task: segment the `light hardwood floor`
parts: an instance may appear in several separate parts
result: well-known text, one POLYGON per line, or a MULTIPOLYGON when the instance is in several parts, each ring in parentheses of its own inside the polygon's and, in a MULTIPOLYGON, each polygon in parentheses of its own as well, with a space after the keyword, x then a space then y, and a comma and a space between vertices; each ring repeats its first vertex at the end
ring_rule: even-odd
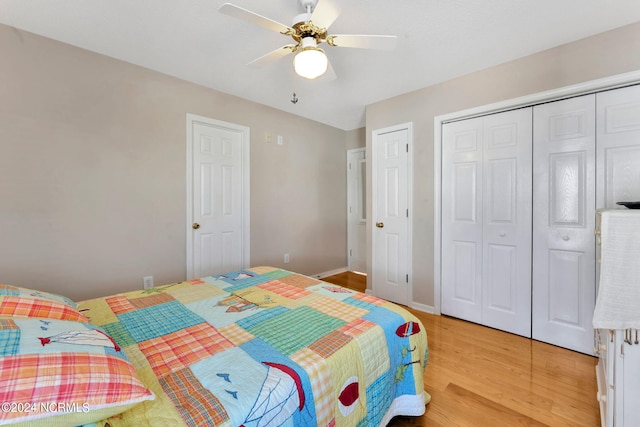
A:
MULTIPOLYGON (((405 426, 572 426, 598 426, 600 421, 596 395, 595 367, 597 358, 446 316, 437 316, 410 309, 423 323, 427 331, 429 346, 429 360, 424 377, 426 391, 433 397, 422 417, 395 417, 389 425, 394 427, 405 426)), ((325 278, 323 280, 360 291, 366 289, 366 276, 348 272, 325 278)))

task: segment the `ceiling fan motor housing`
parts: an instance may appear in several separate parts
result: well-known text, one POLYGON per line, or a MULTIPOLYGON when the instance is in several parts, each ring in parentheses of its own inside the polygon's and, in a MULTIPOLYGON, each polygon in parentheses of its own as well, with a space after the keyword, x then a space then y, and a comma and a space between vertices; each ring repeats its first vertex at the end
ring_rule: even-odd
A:
POLYGON ((292 24, 292 27, 310 21, 313 12, 317 4, 318 0, 299 0, 299 2, 305 12, 294 17, 292 24))
POLYGON ((296 15, 293 20, 292 24, 292 28, 299 24, 304 23, 309 21, 311 17, 311 13, 301 13, 303 14, 296 15))

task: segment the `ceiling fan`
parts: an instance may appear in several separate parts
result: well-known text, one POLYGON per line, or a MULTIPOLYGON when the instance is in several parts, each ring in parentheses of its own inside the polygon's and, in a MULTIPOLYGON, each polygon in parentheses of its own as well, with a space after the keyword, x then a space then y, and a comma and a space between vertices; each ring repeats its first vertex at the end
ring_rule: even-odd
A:
POLYGON ((218 10, 222 13, 255 24, 291 37, 295 43, 285 45, 249 63, 253 66, 261 66, 293 53, 295 54, 293 62, 295 72, 302 77, 313 79, 322 75, 331 67, 324 51, 317 46, 324 42, 330 46, 372 49, 391 50, 396 46, 397 37, 392 35, 382 35, 328 34, 328 29, 338 16, 339 12, 338 8, 328 1, 308 0, 298 0, 305 12, 294 17, 291 27, 230 3, 223 4, 218 10))

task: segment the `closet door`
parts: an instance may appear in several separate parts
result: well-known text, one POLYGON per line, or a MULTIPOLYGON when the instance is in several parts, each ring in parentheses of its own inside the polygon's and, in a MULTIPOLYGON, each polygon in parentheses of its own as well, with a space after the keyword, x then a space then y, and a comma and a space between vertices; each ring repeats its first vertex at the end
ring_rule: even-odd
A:
POLYGON ((634 86, 603 92, 597 94, 597 204, 597 208, 621 208, 615 203, 621 201, 640 201, 640 86, 634 86))
POLYGON ((442 253, 442 313, 510 332, 530 337, 531 331, 531 154, 531 108, 526 108, 447 124, 443 126, 442 253))
POLYGON ((482 238, 483 230, 482 207, 483 199, 482 190, 483 118, 475 118, 443 125, 442 156, 442 279, 441 312, 445 314, 478 323, 482 322, 482 238))
POLYGON ((483 184, 483 237, 482 324, 524 336, 531 337, 531 245, 532 163, 532 108, 525 108, 484 117, 483 184))
POLYGON ((592 318, 595 302, 595 114, 595 94, 535 106, 534 108, 533 253, 532 332, 535 339, 590 354, 593 346, 592 318))
MULTIPOLYGON (((640 85, 597 93, 597 208, 621 208, 615 203, 621 201, 640 201, 640 85)), ((640 385, 637 379, 640 378, 640 347, 636 345, 626 345, 622 343, 623 332, 619 330, 616 334, 615 358, 611 362, 615 362, 615 370, 608 379, 611 384, 615 383, 612 393, 615 397, 606 403, 608 416, 616 418, 617 425, 640 426, 640 413, 637 406, 640 399, 640 385)))

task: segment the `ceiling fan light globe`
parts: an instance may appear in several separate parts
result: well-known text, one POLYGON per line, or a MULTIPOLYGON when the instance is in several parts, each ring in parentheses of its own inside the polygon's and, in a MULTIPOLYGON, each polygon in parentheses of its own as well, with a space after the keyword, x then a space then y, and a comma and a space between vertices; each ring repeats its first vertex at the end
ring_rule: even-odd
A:
POLYGON ((314 79, 324 74, 328 67, 328 60, 323 50, 315 47, 306 47, 299 50, 294 57, 294 71, 300 76, 309 79, 314 79))

